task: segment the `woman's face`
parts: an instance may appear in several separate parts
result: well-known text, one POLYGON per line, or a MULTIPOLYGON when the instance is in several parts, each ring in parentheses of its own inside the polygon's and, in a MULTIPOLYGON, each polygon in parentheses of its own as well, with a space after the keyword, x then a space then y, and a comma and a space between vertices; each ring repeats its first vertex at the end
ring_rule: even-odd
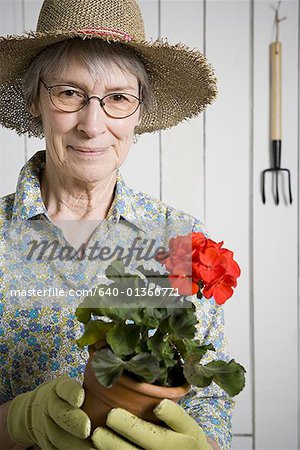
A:
MULTIPOLYGON (((110 178, 115 169, 121 165, 127 157, 134 133, 135 128, 139 121, 140 115, 140 108, 130 117, 122 119, 116 119, 107 116, 101 107, 98 99, 94 98, 80 111, 69 113, 58 110, 51 102, 47 91, 41 82, 38 108, 33 108, 35 116, 40 114, 43 124, 46 143, 47 165, 49 169, 64 177, 70 177, 80 182, 95 183, 110 178)), ((110 93, 121 92, 139 96, 139 88, 137 78, 129 73, 125 73, 116 65, 111 62, 111 69, 105 80, 100 79, 94 80, 85 66, 72 57, 62 73, 43 81, 49 86, 61 84, 74 86, 83 89, 89 96, 96 95, 101 98, 110 93)))

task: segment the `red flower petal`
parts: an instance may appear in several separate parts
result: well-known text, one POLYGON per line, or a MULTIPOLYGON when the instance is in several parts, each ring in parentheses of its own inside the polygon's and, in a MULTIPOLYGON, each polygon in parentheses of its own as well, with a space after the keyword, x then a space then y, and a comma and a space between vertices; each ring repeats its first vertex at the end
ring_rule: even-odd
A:
POLYGON ((207 239, 203 233, 199 232, 194 232, 191 234, 192 244, 192 249, 199 250, 200 250, 204 247, 205 247, 207 239))
POLYGON ((170 283, 173 288, 178 289, 179 294, 184 295, 192 295, 198 292, 198 285, 192 282, 192 278, 190 277, 181 276, 175 277, 177 276, 170 275, 169 277, 170 283))
POLYGON ((222 304, 232 296, 233 292, 232 287, 236 287, 236 280, 232 276, 228 275, 224 275, 220 280, 215 283, 205 286, 203 290, 203 294, 205 298, 209 298, 214 297, 217 304, 222 304))
POLYGON ((241 273, 240 268, 236 261, 233 258, 234 255, 232 251, 225 249, 221 249, 221 252, 224 258, 226 259, 227 263, 227 272, 228 274, 233 276, 233 277, 237 278, 239 277, 241 273))
POLYGON ((226 269, 224 266, 220 265, 213 266, 215 267, 200 266, 199 272, 200 274, 200 278, 205 284, 210 283, 216 282, 219 279, 226 273, 226 269))
POLYGON ((223 264, 223 266, 226 262, 226 258, 225 260, 222 255, 216 248, 210 248, 212 247, 205 249, 205 252, 201 253, 200 256, 200 262, 204 265, 212 267, 212 266, 217 265, 223 264))

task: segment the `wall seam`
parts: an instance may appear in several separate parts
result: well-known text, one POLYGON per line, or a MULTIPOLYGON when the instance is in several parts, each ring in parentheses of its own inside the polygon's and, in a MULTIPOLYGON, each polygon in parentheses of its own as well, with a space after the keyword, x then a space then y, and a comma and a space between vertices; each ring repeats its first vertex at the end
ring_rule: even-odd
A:
MULTIPOLYGON (((204 110, 203 117, 203 221, 205 225, 207 222, 207 216, 206 218, 207 211, 206 198, 207 200, 206 191, 206 181, 207 179, 206 174, 207 176, 206 169, 207 171, 206 162, 206 113, 204 110)), ((207 4, 207 0, 203 0, 203 53, 205 57, 206 55, 206 24, 207 4)))
POLYGON ((236 437, 248 437, 253 438, 253 435, 250 433, 233 433, 233 436, 236 437))
POLYGON ((298 321, 297 325, 298 333, 298 405, 297 412, 298 434, 297 438, 298 440, 298 448, 300 448, 300 427, 299 423, 300 419, 300 208, 299 204, 300 188, 300 58, 299 54, 300 50, 300 0, 298 0, 298 71, 298 87, 297 85, 298 92, 298 96, 297 121, 298 125, 297 144, 297 193, 296 198, 298 199, 297 206, 297 246, 298 250, 297 257, 297 268, 298 272, 297 283, 297 297, 298 321))
MULTIPOLYGON (((158 140, 159 150, 159 199, 162 200, 163 198, 163 193, 162 166, 162 130, 159 130, 158 140)), ((158 0, 158 37, 160 40, 161 36, 161 19, 162 13, 161 8, 162 10, 161 0, 158 0)))
POLYGON ((249 177, 249 307, 250 325, 249 329, 250 335, 250 356, 251 366, 250 370, 251 376, 252 410, 252 429, 253 439, 252 448, 255 450, 256 446, 255 419, 255 355, 254 322, 254 55, 255 49, 254 44, 255 36, 254 32, 255 16, 255 7, 254 0, 250 0, 249 7, 250 28, 249 39, 249 54, 250 58, 249 63, 249 103, 250 109, 249 114, 249 172, 250 170, 249 177))

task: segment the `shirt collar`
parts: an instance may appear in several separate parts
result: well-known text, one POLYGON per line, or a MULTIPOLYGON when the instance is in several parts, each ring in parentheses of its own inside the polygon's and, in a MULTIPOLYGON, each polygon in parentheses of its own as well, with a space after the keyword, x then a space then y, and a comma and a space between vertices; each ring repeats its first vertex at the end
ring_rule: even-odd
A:
POLYGON ((143 206, 143 194, 133 190, 127 186, 121 174, 118 171, 117 180, 115 195, 115 199, 112 205, 111 209, 116 216, 125 220, 129 222, 141 230, 147 232, 148 228, 147 223, 149 222, 149 218, 145 217, 145 210, 143 206))
MULTIPOLYGON (((44 215, 48 217, 46 208, 41 197, 41 190, 39 177, 46 164, 46 152, 43 150, 37 152, 22 168, 18 179, 12 215, 13 220, 20 219, 30 219, 38 215, 44 215)), ((149 226, 149 216, 143 206, 143 194, 132 190, 128 187, 119 171, 118 170, 114 199, 107 216, 107 220, 112 220, 119 221, 121 217, 134 225, 146 233, 149 226)))
POLYGON ((28 219, 40 214, 47 214, 47 212, 41 196, 41 193, 39 177, 40 173, 45 167, 45 151, 39 151, 24 165, 20 172, 17 184, 13 208, 12 217, 13 220, 28 219))

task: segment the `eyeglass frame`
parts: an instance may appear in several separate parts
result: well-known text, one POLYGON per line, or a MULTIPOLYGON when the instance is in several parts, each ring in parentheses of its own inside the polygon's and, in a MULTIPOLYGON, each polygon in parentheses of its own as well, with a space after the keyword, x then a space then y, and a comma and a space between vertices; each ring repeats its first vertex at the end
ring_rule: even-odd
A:
MULTIPOLYGON (((93 95, 89 97, 85 90, 81 88, 77 87, 77 89, 79 89, 85 94, 86 102, 83 106, 78 109, 74 111, 66 111, 61 109, 56 106, 52 99, 51 93, 51 89, 55 87, 62 86, 67 86, 76 88, 76 86, 71 85, 67 84, 60 84, 49 86, 41 79, 39 81, 41 82, 47 91, 51 102, 56 109, 62 112, 68 113, 72 113, 77 112, 83 109, 89 102, 93 98, 98 99, 101 107, 105 114, 109 117, 115 119, 124 119, 129 117, 133 115, 138 109, 143 102, 143 99, 132 94, 127 93, 123 92, 113 92, 108 94, 101 98, 97 95, 93 95), (129 95, 135 98, 139 102, 135 110, 127 116, 117 117, 112 116, 105 110, 103 102, 104 99, 112 95, 123 95, 129 95)), ((140 94, 140 81, 139 83, 139 96, 140 94)))

